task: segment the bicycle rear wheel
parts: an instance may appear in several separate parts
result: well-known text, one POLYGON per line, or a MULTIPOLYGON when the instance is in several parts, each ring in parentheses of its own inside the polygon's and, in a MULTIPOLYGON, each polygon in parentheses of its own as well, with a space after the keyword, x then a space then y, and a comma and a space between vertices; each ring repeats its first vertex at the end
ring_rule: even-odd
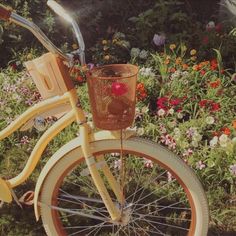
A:
MULTIPOLYGON (((138 138, 132 138, 123 142, 123 152, 125 156, 126 168, 125 183, 124 190, 126 199, 121 222, 111 223, 109 215, 97 191, 89 174, 81 149, 79 147, 64 155, 49 172, 44 182, 41 193, 41 214, 45 230, 48 235, 99 235, 103 236, 120 235, 171 235, 206 236, 208 228, 208 210, 206 198, 203 190, 193 171, 180 159, 172 153, 161 146, 149 141, 138 138)), ((117 140, 106 140, 92 143, 92 149, 99 162, 99 157, 103 156, 108 164, 114 176, 119 179, 119 156, 120 142, 117 140)), ((113 199, 115 199, 115 196, 104 176, 103 177, 108 190, 113 199)), ((119 203, 114 200, 116 206, 120 207, 119 203)), ((99 165, 103 165, 101 161, 99 165)))

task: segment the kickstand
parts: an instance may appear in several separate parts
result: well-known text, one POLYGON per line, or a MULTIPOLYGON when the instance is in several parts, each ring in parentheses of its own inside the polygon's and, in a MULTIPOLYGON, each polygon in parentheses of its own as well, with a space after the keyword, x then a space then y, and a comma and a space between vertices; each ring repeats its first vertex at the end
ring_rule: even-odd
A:
POLYGON ((11 191, 12 196, 15 201, 20 208, 23 209, 22 205, 19 201, 18 198, 15 193, 13 189, 10 189, 11 191))

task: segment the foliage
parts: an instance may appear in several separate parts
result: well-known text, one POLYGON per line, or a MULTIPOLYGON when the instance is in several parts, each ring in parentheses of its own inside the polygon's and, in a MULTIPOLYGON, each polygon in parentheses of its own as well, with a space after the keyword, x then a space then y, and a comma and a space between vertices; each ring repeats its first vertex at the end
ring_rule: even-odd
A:
MULTIPOLYGON (((235 219, 236 173, 235 155, 236 151, 236 91, 236 83, 235 76, 230 76, 235 69, 235 55, 236 49, 235 29, 229 25, 223 24, 214 17, 208 18, 209 22, 200 22, 199 17, 187 7, 190 3, 183 5, 183 1, 172 0, 164 1, 135 1, 131 0, 111 1, 98 1, 92 6, 92 1, 85 1, 71 1, 67 6, 69 10, 82 9, 74 12, 76 19, 82 21, 80 25, 86 42, 88 58, 95 64, 101 64, 128 62, 139 65, 140 73, 137 85, 137 106, 135 124, 138 134, 160 143, 179 155, 192 167, 201 180, 207 193, 211 214, 211 225, 217 232, 226 231, 236 231, 235 219)), ((41 97, 27 73, 21 69, 24 61, 32 59, 42 54, 43 50, 29 32, 11 24, 1 22, 0 29, 0 48, 1 66, 9 64, 8 68, 0 70, 0 131, 30 106, 40 101, 41 97)), ((48 35, 58 45, 65 50, 72 50, 75 42, 70 29, 66 28, 58 18, 54 18, 46 6, 46 1, 2 0, 3 4, 11 5, 19 14, 35 21, 48 35)), ((8 178, 15 176, 24 166, 27 158, 43 131, 33 127, 26 131, 17 132, 0 142, 0 162, 1 176, 8 178)), ((36 225, 31 207, 20 212, 16 205, 11 206, 5 205, 1 209, 0 229, 1 235, 44 235, 42 228, 31 227, 36 225)), ((60 147, 78 134, 78 125, 73 124, 57 136, 46 149, 44 156, 31 178, 22 186, 15 191, 19 197, 26 191, 34 188, 37 177, 47 160, 60 147)), ((77 66, 72 73, 77 84, 83 107, 91 119, 87 88, 84 84, 84 73, 80 73, 81 67, 77 66)), ((44 121, 47 127, 55 121, 55 117, 47 117, 44 121)), ((62 3, 67 4, 67 0, 62 3)))

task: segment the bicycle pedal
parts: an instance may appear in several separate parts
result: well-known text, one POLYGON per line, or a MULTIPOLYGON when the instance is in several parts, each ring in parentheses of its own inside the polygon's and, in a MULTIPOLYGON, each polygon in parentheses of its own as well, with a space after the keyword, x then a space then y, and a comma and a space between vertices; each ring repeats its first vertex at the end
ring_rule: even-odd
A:
MULTIPOLYGON (((84 177, 90 175, 90 173, 89 168, 87 168, 83 170, 80 172, 80 175, 84 177)), ((101 169, 102 169, 102 167, 107 163, 104 161, 99 161, 101 162, 97 162, 95 165, 98 170, 101 169)))

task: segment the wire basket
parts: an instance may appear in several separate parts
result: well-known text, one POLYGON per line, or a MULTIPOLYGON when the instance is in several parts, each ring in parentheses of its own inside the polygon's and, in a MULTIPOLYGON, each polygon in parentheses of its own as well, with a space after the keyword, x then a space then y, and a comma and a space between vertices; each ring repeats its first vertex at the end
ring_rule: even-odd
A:
POLYGON ((89 94, 94 123, 97 128, 108 130, 117 130, 126 128, 132 125, 134 118, 135 111, 136 93, 136 83, 138 71, 138 67, 133 65, 127 64, 115 64, 95 68, 88 73, 87 77, 89 94))

